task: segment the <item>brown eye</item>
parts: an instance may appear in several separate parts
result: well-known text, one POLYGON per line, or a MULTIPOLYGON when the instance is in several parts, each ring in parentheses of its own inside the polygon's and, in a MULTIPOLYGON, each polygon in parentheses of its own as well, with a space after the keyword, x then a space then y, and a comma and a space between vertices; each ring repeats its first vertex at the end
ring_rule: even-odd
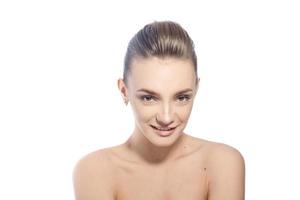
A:
POLYGON ((153 96, 149 95, 146 95, 139 97, 142 98, 140 99, 146 102, 150 102, 153 98, 154 100, 153 96))
POLYGON ((192 98, 188 95, 181 95, 183 96, 179 96, 178 98, 181 102, 188 101, 192 98))

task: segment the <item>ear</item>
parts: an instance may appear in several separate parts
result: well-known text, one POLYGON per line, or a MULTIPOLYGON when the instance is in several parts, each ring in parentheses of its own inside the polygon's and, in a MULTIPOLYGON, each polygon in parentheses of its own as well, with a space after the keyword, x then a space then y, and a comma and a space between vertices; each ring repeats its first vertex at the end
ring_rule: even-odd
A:
POLYGON ((196 88, 196 93, 197 93, 199 86, 200 78, 197 79, 196 88))
POLYGON ((117 81, 118 88, 120 91, 123 99, 128 98, 128 90, 123 80, 124 79, 119 78, 117 81))

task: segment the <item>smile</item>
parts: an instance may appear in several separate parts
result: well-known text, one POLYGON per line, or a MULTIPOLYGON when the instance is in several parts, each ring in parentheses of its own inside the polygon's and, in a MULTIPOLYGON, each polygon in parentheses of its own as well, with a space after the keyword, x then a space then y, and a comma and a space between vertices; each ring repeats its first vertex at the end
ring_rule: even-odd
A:
POLYGON ((150 125, 157 134, 162 137, 166 137, 171 135, 176 131, 174 130, 178 127, 168 127, 166 128, 156 127, 152 125, 150 125))
POLYGON ((174 130, 176 127, 167 128, 169 127, 166 128, 156 127, 152 125, 150 125, 151 127, 157 130, 162 131, 167 131, 174 130))

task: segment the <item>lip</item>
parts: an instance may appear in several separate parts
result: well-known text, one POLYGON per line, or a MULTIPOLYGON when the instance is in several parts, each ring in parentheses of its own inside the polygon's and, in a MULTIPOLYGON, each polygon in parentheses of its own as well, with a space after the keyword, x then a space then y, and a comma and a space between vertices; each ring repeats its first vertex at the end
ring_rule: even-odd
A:
POLYGON ((156 126, 150 125, 153 130, 160 136, 165 137, 169 136, 173 134, 177 127, 178 126, 174 127, 169 127, 172 129, 168 131, 163 131, 156 129, 156 126))

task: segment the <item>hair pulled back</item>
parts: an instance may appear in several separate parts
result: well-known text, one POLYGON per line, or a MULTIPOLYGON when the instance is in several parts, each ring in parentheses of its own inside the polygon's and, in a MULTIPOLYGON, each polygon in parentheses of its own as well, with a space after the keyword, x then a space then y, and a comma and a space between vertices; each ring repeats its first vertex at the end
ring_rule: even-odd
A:
POLYGON ((194 45, 192 40, 189 36, 187 32, 177 23, 170 21, 161 21, 159 22, 155 21, 155 22, 145 25, 142 29, 137 32, 129 42, 126 53, 124 63, 123 79, 126 85, 128 80, 128 76, 130 72, 130 66, 133 60, 139 57, 143 58, 156 57, 161 58, 170 57, 182 59, 187 59, 191 60, 194 66, 194 70, 196 75, 196 81, 198 80, 197 69, 197 57, 194 49, 194 45))

